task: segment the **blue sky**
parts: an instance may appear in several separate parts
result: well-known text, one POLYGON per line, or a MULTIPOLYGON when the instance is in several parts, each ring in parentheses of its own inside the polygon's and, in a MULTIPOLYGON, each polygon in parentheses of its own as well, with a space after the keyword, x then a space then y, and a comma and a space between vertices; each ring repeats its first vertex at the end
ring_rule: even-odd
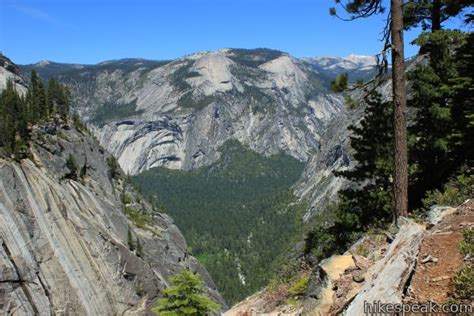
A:
MULTIPOLYGON (((228 47, 248 48, 265 47, 283 50, 297 57, 312 56, 345 56, 351 53, 369 55, 377 53, 382 45, 378 40, 384 24, 383 16, 350 22, 345 22, 329 16, 328 9, 333 4, 332 0, 52 0, 0 0, 0 50, 15 62, 21 64, 47 60, 76 63, 95 63, 106 60, 130 57, 140 57, 150 59, 171 59, 195 52, 228 47)), ((417 53, 417 47, 407 46, 407 56, 417 53)), ((411 41, 417 32, 406 33, 407 42, 411 41)))

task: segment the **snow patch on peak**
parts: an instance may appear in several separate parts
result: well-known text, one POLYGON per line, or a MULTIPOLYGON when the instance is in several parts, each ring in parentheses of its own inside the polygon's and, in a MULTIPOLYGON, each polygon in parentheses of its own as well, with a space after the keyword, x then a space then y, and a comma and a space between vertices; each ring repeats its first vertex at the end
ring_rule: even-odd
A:
POLYGON ((339 68, 351 70, 360 68, 369 67, 376 67, 376 58, 373 56, 361 55, 351 54, 345 57, 338 57, 332 56, 322 57, 306 58, 302 59, 311 63, 316 64, 322 67, 327 68, 339 68))
POLYGON ((375 66, 376 64, 376 58, 373 56, 361 55, 351 54, 344 58, 344 59, 349 61, 353 63, 363 67, 370 66, 375 66))

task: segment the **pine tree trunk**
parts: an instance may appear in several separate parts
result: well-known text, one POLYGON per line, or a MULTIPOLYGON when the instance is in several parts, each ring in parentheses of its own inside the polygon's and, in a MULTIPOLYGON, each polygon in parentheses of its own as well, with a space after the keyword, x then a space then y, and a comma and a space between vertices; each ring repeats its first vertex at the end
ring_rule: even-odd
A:
POLYGON ((441 0, 433 0, 432 17, 432 33, 441 29, 441 0))
POLYGON ((395 163, 394 170, 394 209, 397 216, 407 216, 408 212, 408 205, 407 188, 408 184, 407 159, 407 138, 406 115, 405 69, 404 68, 404 53, 403 30, 402 0, 391 0, 391 37, 392 49, 391 53, 392 59, 392 83, 394 107, 394 136, 395 140, 394 159, 395 163))

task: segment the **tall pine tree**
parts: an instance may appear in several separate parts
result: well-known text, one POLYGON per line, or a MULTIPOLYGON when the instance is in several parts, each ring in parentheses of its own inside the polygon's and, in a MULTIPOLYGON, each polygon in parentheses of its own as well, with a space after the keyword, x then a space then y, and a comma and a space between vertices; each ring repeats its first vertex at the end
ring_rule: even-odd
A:
POLYGON ((48 82, 47 93, 48 106, 48 110, 50 114, 58 114, 62 116, 62 117, 66 117, 69 113, 70 107, 70 97, 69 90, 63 85, 57 82, 54 78, 50 78, 48 82))
POLYGON ((464 164, 470 166, 474 166, 474 33, 471 32, 467 34, 465 42, 457 51, 455 55, 457 73, 457 77, 450 80, 449 87, 452 92, 449 100, 452 105, 451 112, 454 124, 453 125, 454 130, 451 136, 451 140, 456 142, 456 155, 459 165, 464 164))
MULTIPOLYGON (((412 95, 408 105, 415 110, 415 118, 411 128, 412 133, 416 142, 411 150, 412 164, 416 171, 412 180, 411 200, 415 207, 420 206, 420 201, 427 190, 438 189, 459 166, 459 158, 456 150, 460 131, 456 130, 459 125, 464 125, 462 117, 456 113, 464 101, 452 102, 453 93, 452 82, 458 78, 458 60, 454 53, 465 42, 465 34, 458 31, 449 31, 441 30, 434 33, 424 33, 415 41, 422 47, 429 46, 427 56, 428 62, 418 64, 415 70, 407 74, 411 85, 412 95)), ((464 131, 465 126, 459 128, 464 131)))
POLYGON ((338 245, 346 245, 353 241, 352 235, 363 231, 372 226, 381 226, 388 222, 392 219, 393 185, 392 175, 394 166, 393 161, 393 106, 390 101, 383 101, 381 94, 373 92, 366 101, 363 119, 359 124, 350 127, 352 134, 350 141, 357 164, 353 169, 339 172, 335 175, 342 176, 351 181, 351 186, 340 192, 340 203, 335 211, 335 222, 330 231, 335 237, 338 245))
POLYGON ((4 146, 10 153, 14 153, 16 151, 19 140, 24 140, 28 138, 27 117, 27 111, 25 101, 17 92, 12 81, 8 81, 5 91, 4 89, 0 96, 0 146, 4 146))
POLYGON ((403 8, 405 27, 407 28, 420 26, 425 30, 430 29, 432 33, 442 29, 442 24, 452 17, 456 16, 462 13, 464 9, 473 6, 472 0, 409 0, 404 3, 403 8))
MULTIPOLYGON (((394 110, 393 115, 394 141, 394 165, 393 174, 394 184, 393 189, 394 195, 394 213, 398 216, 407 216, 408 212, 408 164, 407 141, 407 120, 406 115, 407 111, 406 102, 405 72, 404 61, 404 45, 403 34, 404 26, 403 17, 402 0, 390 0, 389 26, 386 30, 385 42, 386 49, 390 48, 392 69, 392 93, 394 110)), ((377 14, 384 13, 383 0, 335 0, 336 4, 341 5, 350 16, 350 19, 365 18, 377 14)), ((337 15, 336 9, 332 8, 330 12, 333 15, 337 15)))
POLYGON ((33 70, 31 76, 31 94, 29 95, 30 99, 29 101, 31 109, 30 108, 31 122, 36 123, 43 119, 47 118, 49 114, 47 98, 43 82, 38 76, 35 70, 33 70))
POLYGON ((33 70, 31 80, 31 85, 22 97, 16 90, 13 81, 8 81, 6 87, 0 94, 0 143, 1 151, 8 156, 13 154, 16 160, 26 157, 27 150, 27 143, 30 137, 28 124, 39 124, 42 120, 46 120, 56 113, 60 114, 66 120, 69 112, 70 96, 68 89, 63 85, 53 79, 49 81, 47 92, 39 76, 33 70))

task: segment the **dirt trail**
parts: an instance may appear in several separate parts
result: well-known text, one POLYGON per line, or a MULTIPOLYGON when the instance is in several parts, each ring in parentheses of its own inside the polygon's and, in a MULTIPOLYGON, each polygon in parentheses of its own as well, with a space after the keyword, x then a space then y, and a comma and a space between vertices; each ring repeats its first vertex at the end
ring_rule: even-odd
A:
POLYGON ((474 226, 474 200, 471 200, 457 209, 453 214, 449 215, 429 231, 427 236, 423 240, 418 258, 415 272, 412 278, 409 290, 405 299, 406 303, 420 303, 431 302, 441 304, 446 302, 450 293, 453 291, 453 277, 456 272, 462 268, 464 264, 463 257, 460 253, 459 248, 459 244, 463 238, 462 231, 466 228, 474 226))

